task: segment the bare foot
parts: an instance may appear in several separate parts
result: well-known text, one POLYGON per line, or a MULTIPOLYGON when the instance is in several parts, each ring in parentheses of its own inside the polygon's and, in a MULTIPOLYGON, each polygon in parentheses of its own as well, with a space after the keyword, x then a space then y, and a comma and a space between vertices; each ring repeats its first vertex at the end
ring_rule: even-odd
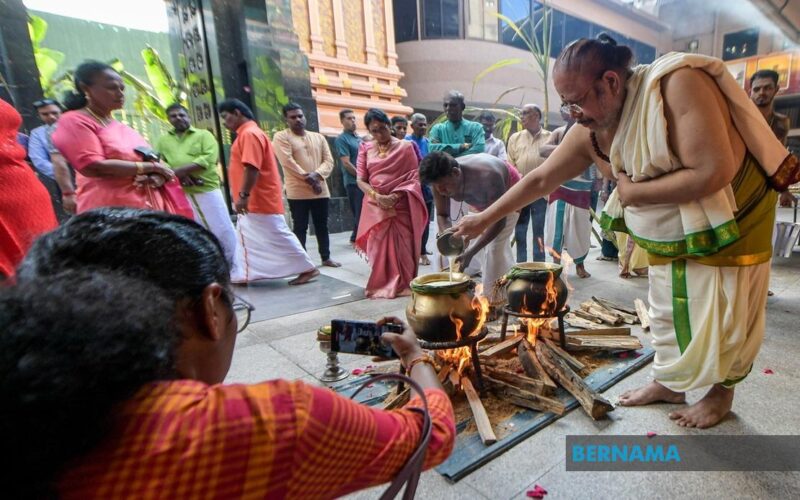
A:
POLYGON ((322 266, 324 266, 336 268, 341 267, 341 264, 329 258, 330 259, 325 260, 322 262, 322 266))
POLYGON ((425 266, 430 265, 430 261, 427 256, 427 255, 422 254, 420 258, 419 264, 425 266))
POLYGON ((297 278, 289 281, 289 285, 299 285, 304 284, 308 282, 312 279, 320 274, 318 269, 315 268, 300 274, 297 278))
POLYGON ((586 271, 585 268, 584 264, 578 264, 576 267, 576 272, 579 278, 583 278, 581 279, 587 278, 591 276, 591 274, 586 271))
POLYGON ((720 384, 715 384, 701 400, 687 408, 675 411, 669 414, 670 419, 675 420, 678 425, 686 427, 708 428, 717 424, 730 412, 734 396, 734 388, 726 388, 720 384))
POLYGON ((775 295, 773 291, 772 290, 768 290, 768 296, 773 296, 775 295))
POLYGON ((648 276, 649 272, 649 268, 645 267, 646 268, 638 268, 633 270, 633 271, 636 275, 640 277, 644 277, 648 276))
POLYGON ((597 257, 596 260, 601 261, 616 261, 618 260, 617 258, 602 256, 604 255, 601 255, 597 257))
POLYGON ((685 402, 685 394, 673 391, 655 381, 651 381, 648 385, 635 389, 627 391, 619 397, 619 404, 623 406, 640 406, 660 402, 677 404, 685 402))

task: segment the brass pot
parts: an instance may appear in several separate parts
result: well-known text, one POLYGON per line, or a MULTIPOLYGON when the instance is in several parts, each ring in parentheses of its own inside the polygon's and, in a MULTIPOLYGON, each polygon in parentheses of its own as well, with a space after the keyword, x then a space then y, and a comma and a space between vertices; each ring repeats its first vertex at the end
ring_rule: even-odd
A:
POLYGON ((518 263, 509 271, 510 278, 506 288, 509 308, 516 312, 520 312, 524 309, 532 313, 543 313, 553 316, 565 306, 568 294, 568 289, 560 277, 563 267, 557 264, 541 262, 518 263), (543 307, 547 299, 547 284, 552 276, 553 286, 556 292, 556 300, 543 307))
POLYGON ((413 292, 406 310, 406 315, 409 325, 420 339, 430 342, 448 342, 458 340, 456 326, 451 317, 458 318, 463 324, 461 328, 461 333, 464 338, 472 333, 478 324, 479 314, 472 306, 475 284, 468 275, 461 273, 453 273, 453 284, 439 287, 432 287, 426 284, 438 281, 450 281, 450 274, 445 272, 422 275, 411 281, 410 287, 413 292))

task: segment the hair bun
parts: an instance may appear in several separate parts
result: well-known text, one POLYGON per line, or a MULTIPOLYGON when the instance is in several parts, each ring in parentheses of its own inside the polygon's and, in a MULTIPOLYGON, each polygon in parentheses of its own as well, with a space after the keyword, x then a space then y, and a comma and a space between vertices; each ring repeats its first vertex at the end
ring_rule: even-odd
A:
POLYGON ((611 45, 616 47, 618 45, 616 40, 608 34, 604 32, 601 33, 596 36, 597 40, 598 40, 603 43, 607 43, 611 45))

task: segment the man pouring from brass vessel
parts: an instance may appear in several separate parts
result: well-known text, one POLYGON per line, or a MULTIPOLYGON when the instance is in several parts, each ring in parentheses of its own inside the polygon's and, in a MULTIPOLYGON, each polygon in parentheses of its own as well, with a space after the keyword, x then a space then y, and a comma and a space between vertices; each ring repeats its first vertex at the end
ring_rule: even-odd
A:
POLYGON ((772 230, 777 192, 800 177, 798 161, 780 144, 757 109, 718 59, 692 54, 670 53, 650 64, 631 68, 632 52, 603 33, 596 40, 580 39, 567 46, 556 60, 553 76, 564 107, 582 126, 572 128, 550 158, 484 212, 463 218, 454 234, 474 238, 499 219, 553 190, 595 162, 607 177, 618 178, 617 196, 612 193, 604 217, 606 227, 626 231, 648 252, 650 263, 649 315, 656 353, 652 370, 654 382, 621 395, 620 404, 631 406, 659 402, 684 403, 687 390, 712 386, 706 395, 695 404, 669 413, 680 426, 705 428, 715 425, 728 414, 732 406, 735 385, 748 375, 763 339, 772 230))

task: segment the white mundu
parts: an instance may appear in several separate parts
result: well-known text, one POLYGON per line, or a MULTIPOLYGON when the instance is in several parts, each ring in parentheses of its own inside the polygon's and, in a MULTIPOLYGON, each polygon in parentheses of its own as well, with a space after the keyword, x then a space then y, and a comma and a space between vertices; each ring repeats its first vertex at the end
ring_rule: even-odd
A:
POLYGON ((237 232, 239 242, 237 258, 241 264, 240 273, 232 276, 233 283, 242 283, 265 279, 283 278, 300 274, 314 269, 315 265, 303 248, 294 233, 289 229, 283 214, 258 214, 250 213, 238 217, 237 232))
POLYGON ((649 313, 654 347, 656 351, 652 371, 653 376, 659 383, 676 392, 682 392, 719 383, 730 387, 747 375, 760 348, 764 335, 767 292, 770 262, 750 266, 722 267, 699 264, 692 261, 679 260, 663 265, 651 266, 649 272, 649 313))
POLYGON ((217 237, 223 249, 225 257, 229 264, 232 276, 241 274, 241 262, 237 257, 238 238, 225 202, 222 192, 217 189, 209 192, 201 193, 187 194, 192 206, 195 221, 203 226, 217 237))

